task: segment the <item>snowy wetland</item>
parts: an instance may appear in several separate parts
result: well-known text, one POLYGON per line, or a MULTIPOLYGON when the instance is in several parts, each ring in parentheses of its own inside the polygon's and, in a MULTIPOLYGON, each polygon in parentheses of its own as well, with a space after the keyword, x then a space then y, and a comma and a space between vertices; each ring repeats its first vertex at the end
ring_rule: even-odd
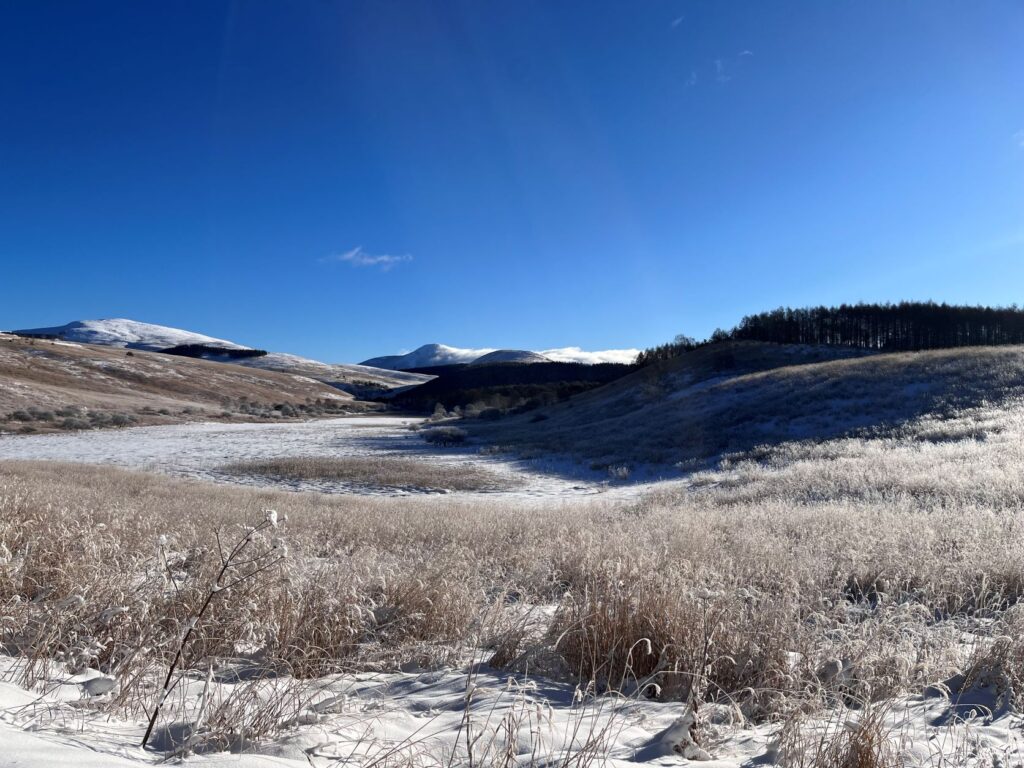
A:
POLYGON ((0 460, 11 459, 76 462, 116 466, 216 482, 301 491, 374 495, 398 495, 457 492, 494 493, 547 501, 610 492, 614 497, 635 496, 635 488, 610 485, 608 474, 588 470, 567 461, 524 461, 480 450, 480 446, 433 448, 416 431, 425 424, 424 418, 388 416, 359 416, 355 417, 279 423, 201 423, 36 435, 0 435, 0 460), (245 471, 243 466, 302 458, 417 462, 436 471, 437 481, 426 486, 398 479, 391 483, 335 478, 269 475, 258 471, 245 471), (474 471, 491 476, 493 483, 481 482, 478 488, 460 488, 458 478, 474 471))
POLYGON ((1019 714, 1024 683, 1024 509, 1024 407, 1007 402, 907 424, 896 435, 788 443, 722 458, 713 468, 667 483, 613 483, 553 461, 558 473, 469 446, 429 447, 403 418, 367 417, 280 424, 195 424, 0 438, 0 765, 152 765, 171 759, 197 765, 278 766, 566 766, 700 763, 715 766, 1014 766, 1024 759, 1024 723, 1019 714), (464 489, 444 493, 392 480, 375 485, 359 460, 397 464, 397 477, 428 467, 422 478, 479 473, 464 489), (247 477, 228 467, 293 467, 358 474, 358 482, 247 477))

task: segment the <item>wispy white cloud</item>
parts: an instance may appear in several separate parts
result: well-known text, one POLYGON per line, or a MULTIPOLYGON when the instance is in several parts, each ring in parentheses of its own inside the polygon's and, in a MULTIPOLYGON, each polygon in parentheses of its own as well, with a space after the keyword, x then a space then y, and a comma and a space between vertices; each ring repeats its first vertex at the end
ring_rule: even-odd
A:
POLYGON ((725 83, 731 81, 739 72, 743 65, 744 60, 755 55, 748 48, 741 51, 732 57, 728 57, 718 58, 714 60, 715 78, 719 83, 725 83))
POLYGON ((400 255, 380 254, 371 254, 364 250, 360 245, 348 251, 322 258, 320 262, 338 262, 347 263, 355 267, 375 267, 383 271, 388 271, 400 263, 412 261, 414 256, 407 254, 400 255))
POLYGON ((671 28, 675 29, 679 27, 683 22, 685 18, 684 16, 678 16, 671 21, 671 28))
POLYGON ((1024 149, 1024 128, 1014 133, 1013 138, 1015 142, 1019 148, 1024 149))
POLYGON ((685 83, 686 87, 695 87, 698 82, 698 76, 696 70, 691 70, 690 74, 685 83))
POLYGON ((732 75, 727 73, 726 68, 725 61, 719 58, 714 60, 715 71, 718 82, 726 82, 732 79, 732 75))

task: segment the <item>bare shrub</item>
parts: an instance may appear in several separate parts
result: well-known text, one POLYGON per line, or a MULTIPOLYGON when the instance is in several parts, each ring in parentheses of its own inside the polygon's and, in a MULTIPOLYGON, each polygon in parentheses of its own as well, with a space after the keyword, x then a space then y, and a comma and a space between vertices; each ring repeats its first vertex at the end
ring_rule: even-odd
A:
POLYGON ((425 441, 431 444, 445 446, 451 446, 461 444, 466 441, 468 434, 465 430, 458 427, 450 426, 440 426, 420 431, 421 435, 425 441))
POLYGON ((627 465, 615 465, 608 467, 608 474, 611 479, 621 481, 625 481, 629 479, 632 473, 631 468, 627 465))
POLYGON ((1005 709, 1014 706, 1019 709, 1024 706, 1024 613, 1023 606, 1018 605, 1006 612, 993 629, 993 637, 980 642, 973 652, 964 674, 959 677, 957 690, 949 692, 954 698, 975 688, 986 688, 991 692, 992 706, 1000 706, 1005 709))
POLYGON ((796 716, 787 720, 780 731, 774 750, 781 768, 900 768, 904 765, 892 733, 892 726, 886 722, 887 711, 884 707, 874 706, 860 711, 851 711, 844 708, 837 708, 824 723, 810 723, 807 718, 796 716))
MULTIPOLYGON (((278 516, 275 510, 267 510, 263 521, 256 526, 244 527, 243 534, 233 546, 226 550, 217 533, 218 554, 220 559, 220 567, 208 590, 204 600, 186 621, 184 632, 171 661, 157 702, 153 709, 141 746, 146 747, 160 714, 161 708, 175 683, 175 673, 182 662, 190 641, 214 600, 223 593, 227 593, 245 582, 249 582, 284 562, 288 552, 279 540, 267 541, 264 533, 278 527, 278 516)), ((165 542, 160 542, 161 549, 165 542)))

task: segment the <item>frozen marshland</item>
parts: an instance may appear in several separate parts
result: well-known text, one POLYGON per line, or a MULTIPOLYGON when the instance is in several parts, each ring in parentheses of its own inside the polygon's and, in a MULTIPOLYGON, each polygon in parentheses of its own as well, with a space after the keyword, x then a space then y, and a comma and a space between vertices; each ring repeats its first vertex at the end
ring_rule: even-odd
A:
MULTIPOLYGON (((470 445, 465 447, 431 448, 416 430, 426 423, 420 418, 385 416, 354 417, 283 423, 201 423, 21 436, 0 436, 0 460, 13 459, 76 462, 124 467, 210 481, 290 490, 371 495, 402 495, 460 490, 457 477, 474 469, 490 476, 493 482, 461 491, 542 499, 556 499, 611 492, 611 497, 635 496, 637 487, 609 484, 609 474, 588 470, 566 461, 546 460, 519 461, 470 445), (384 462, 396 459, 415 461, 437 471, 435 481, 425 486, 395 478, 374 482, 372 478, 271 476, 259 471, 246 471, 242 465, 304 458, 337 461, 373 459, 384 462)), ((668 474, 678 477, 678 470, 668 470, 668 474)))
POLYGON ((252 766, 456 766, 680 764, 818 766, 1010 766, 1022 763, 1023 617, 1016 603, 1024 590, 1024 408, 1013 402, 908 423, 889 436, 788 443, 722 459, 715 467, 667 485, 619 485, 464 450, 430 449, 400 423, 372 418, 277 425, 195 425, 0 439, 0 750, 9 764, 111 766, 167 761, 252 766), (226 472, 224 466, 315 456, 432 462, 445 473, 486 471, 480 490, 425 494, 398 483, 286 481, 226 472))

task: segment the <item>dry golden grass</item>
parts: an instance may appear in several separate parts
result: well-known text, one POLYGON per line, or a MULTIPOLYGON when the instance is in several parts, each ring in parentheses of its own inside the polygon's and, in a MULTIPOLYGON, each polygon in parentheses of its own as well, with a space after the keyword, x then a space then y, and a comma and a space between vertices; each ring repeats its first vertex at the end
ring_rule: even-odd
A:
MULTIPOLYGON (((202 417, 218 417, 227 410, 237 420, 258 420, 256 413, 284 403, 294 407, 319 402, 353 411, 365 408, 349 395, 319 381, 277 372, 168 355, 91 345, 75 345, 3 335, 0 339, 0 429, 16 431, 28 423, 1 420, 12 412, 33 408, 52 412, 72 406, 85 410, 130 414, 138 424, 176 423, 202 417)), ((61 429, 61 418, 30 422, 35 431, 61 429)))
POLYGON ((0 539, 9 554, 0 568, 0 600, 9 618, 3 629, 4 646, 28 656, 54 656, 123 673, 125 665, 141 665, 140 636, 150 665, 162 660, 217 566, 213 531, 233 531, 269 506, 289 517, 281 532, 291 550, 288 566, 271 583, 250 587, 220 604, 196 644, 204 656, 232 655, 239 643, 257 645, 267 663, 307 677, 340 667, 450 662, 472 645, 490 645, 505 664, 529 663, 606 689, 631 690, 656 684, 664 697, 683 698, 693 688, 707 700, 735 699, 752 718, 771 717, 792 696, 802 700, 839 685, 845 695, 879 698, 941 680, 963 664, 962 623, 996 616, 1024 592, 1024 522, 1017 495, 1019 475, 1011 461, 998 465, 974 442, 921 444, 844 442, 790 449, 792 455, 735 465, 699 478, 694 491, 625 505, 591 502, 535 509, 510 499, 337 497, 220 487, 104 468, 8 463, 0 471, 0 539), (555 617, 543 626, 523 625, 523 610, 552 605, 555 617), (943 467, 953 460, 969 478, 988 468, 986 484, 961 483, 943 467), (95 618, 119 606, 127 609, 107 625, 95 618), (840 663, 843 674, 823 681, 821 668, 840 663), (155 546, 160 534, 168 537, 163 568, 155 546))
POLYGON ((696 474, 689 489, 626 503, 586 500, 555 507, 502 498, 328 496, 217 486, 107 468, 11 461, 0 465, 0 644, 21 659, 21 683, 43 677, 47 659, 104 670, 120 681, 115 706, 135 715, 150 710, 157 694, 153 672, 166 666, 220 565, 216 532, 229 541, 273 507, 283 522, 274 532, 290 550, 286 562, 217 598, 190 641, 185 669, 205 669, 211 660, 247 655, 266 672, 304 680, 343 669, 392 669, 411 662, 426 667, 463 661, 470 650, 489 649, 492 664, 577 681, 586 690, 730 704, 754 722, 785 721, 792 765, 891 765, 893 747, 876 713, 880 704, 963 673, 966 686, 980 679, 1017 690, 1024 675, 1016 605, 1024 593, 1024 408, 1002 406, 917 422, 898 437, 790 444, 727 459, 718 470, 696 474), (812 731, 836 702, 856 702, 866 709, 856 728, 839 727, 823 740, 812 731))
MULTIPOLYGON (((218 596, 189 641, 185 670, 205 670, 218 660, 246 656, 262 675, 278 674, 292 686, 335 670, 451 665, 484 648, 493 665, 576 681, 586 691, 727 704, 755 722, 782 722, 784 765, 886 767, 897 764, 896 746, 886 729, 885 702, 959 675, 962 686, 987 685, 1018 707, 1024 672, 1020 612, 1024 583, 1024 406, 1012 400, 1019 350, 950 359, 921 355, 921 376, 959 376, 975 365, 963 391, 976 393, 983 365, 999 363, 988 371, 999 404, 937 413, 895 427, 884 436, 770 444, 721 458, 715 469, 694 474, 687 489, 649 496, 632 503, 582 500, 555 507, 508 497, 380 497, 304 494, 212 485, 108 468, 0 461, 0 649, 18 658, 19 683, 46 679, 49 660, 102 670, 119 681, 112 707, 135 716, 150 711, 159 694, 154 677, 167 666, 221 565, 219 542, 239 538, 272 507, 284 523, 255 543, 262 548, 288 547, 288 559, 218 596), (841 701, 861 707, 856 723, 848 725, 841 701)), ((311 459, 246 465, 249 470, 381 484, 446 481, 447 474, 390 458, 326 461, 311 459)), ((256 690, 241 689, 210 714, 220 731, 230 732, 256 690)), ((283 699, 256 708, 245 727, 268 733, 285 717, 283 699)), ((890 365, 873 357, 874 376, 890 365)), ((785 374, 810 382, 815 371, 785 374)))
POLYGON ((295 480, 340 482, 372 488, 469 491, 493 491, 510 489, 521 484, 515 476, 491 471, 477 465, 442 465, 432 462, 394 456, 374 456, 370 457, 290 457, 232 463, 221 468, 231 474, 258 476, 282 480, 295 480))

